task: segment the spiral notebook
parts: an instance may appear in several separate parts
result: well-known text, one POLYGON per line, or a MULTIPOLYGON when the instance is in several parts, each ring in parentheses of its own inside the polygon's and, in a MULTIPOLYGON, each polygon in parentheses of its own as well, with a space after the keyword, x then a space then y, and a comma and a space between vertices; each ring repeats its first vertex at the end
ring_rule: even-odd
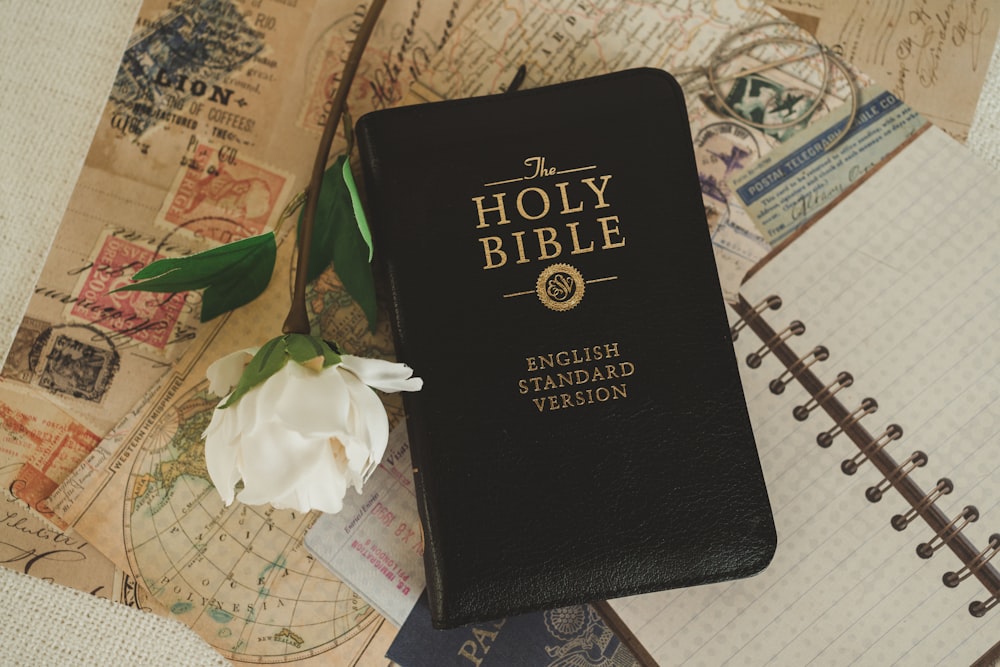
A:
POLYGON ((1000 176, 943 133, 929 127, 836 203, 805 232, 766 262, 743 286, 734 344, 775 518, 779 542, 774 561, 762 574, 747 580, 614 600, 611 605, 660 664, 837 664, 994 664, 1000 632, 1000 557, 1000 506, 1000 176))

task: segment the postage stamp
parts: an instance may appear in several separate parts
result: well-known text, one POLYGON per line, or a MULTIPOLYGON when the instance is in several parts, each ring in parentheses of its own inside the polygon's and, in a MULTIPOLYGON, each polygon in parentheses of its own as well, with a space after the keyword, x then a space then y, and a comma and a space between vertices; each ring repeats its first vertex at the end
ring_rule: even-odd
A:
MULTIPOLYGON (((411 85, 429 70, 433 55, 448 42, 464 8, 459 0, 432 3, 410 0, 403 2, 389 3, 375 26, 351 89, 348 105, 355 118, 365 111, 395 106, 402 102, 411 85)), ((297 125, 307 130, 321 132, 330 110, 330 101, 339 86, 344 63, 364 19, 365 3, 356 3, 350 13, 336 15, 307 53, 306 85, 297 125)))
POLYGON ((171 4, 171 9, 151 25, 135 36, 124 55, 112 89, 110 103, 134 117, 129 129, 139 136, 159 121, 173 116, 159 112, 169 96, 183 102, 190 97, 202 97, 227 104, 230 91, 219 83, 264 49, 265 44, 261 34, 250 26, 241 7, 232 0, 183 0, 171 4))
MULTIPOLYGON (((109 333, 109 339, 114 346, 127 339, 161 352, 168 344, 183 314, 189 314, 189 309, 185 307, 186 294, 157 294, 134 291, 110 293, 112 289, 128 284, 132 275, 159 257, 154 249, 145 244, 128 240, 111 233, 105 233, 99 238, 96 250, 92 255, 87 269, 81 272, 74 292, 75 300, 67 306, 66 320, 89 323, 109 333)), ((94 346, 69 338, 59 348, 59 354, 80 355, 95 361, 101 355, 96 347, 91 351, 84 348, 94 346)), ((60 386, 53 377, 51 388, 60 386)))
POLYGON ((289 175, 223 149, 203 143, 197 143, 185 158, 157 219, 180 233, 220 243, 225 243, 261 233, 274 223, 291 191, 293 178, 289 175))
MULTIPOLYGON (((839 78, 835 84, 826 85, 824 73, 804 60, 794 74, 777 67, 765 68, 763 72, 734 77, 724 97, 725 106, 735 112, 737 119, 762 130, 769 140, 775 143, 784 142, 815 119, 824 115, 847 100, 851 89, 839 78)), ((751 56, 743 55, 734 59, 730 65, 736 69, 757 69, 767 64, 751 56)), ((726 110, 715 108, 715 112, 723 117, 730 116, 726 110)))
POLYGON ((754 135, 747 129, 736 123, 724 121, 710 124, 702 128, 694 139, 695 157, 709 224, 709 228, 712 232, 721 224, 726 224, 730 215, 728 178, 760 158, 760 147, 754 135))
POLYGON ((54 329, 38 339, 29 358, 37 370, 38 376, 37 385, 54 393, 62 394, 95 402, 101 402, 121 363, 117 350, 107 347, 101 347, 54 329))
POLYGON ((61 520, 47 504, 48 498, 59 485, 31 463, 25 463, 18 471, 10 489, 13 495, 26 503, 33 509, 62 530, 69 526, 65 521, 61 520))
POLYGON ((24 462, 9 489, 16 495, 52 521, 53 515, 44 502, 55 489, 100 442, 100 437, 53 404, 40 405, 28 395, 17 391, 4 389, 0 394, 0 459, 4 462, 24 462))
MULTIPOLYGON (((322 131, 330 109, 330 101, 340 83, 340 74, 347 54, 364 15, 364 7, 360 6, 355 13, 337 18, 312 48, 309 55, 308 83, 298 121, 299 126, 307 130, 322 131)), ((352 97, 358 97, 370 82, 370 65, 363 62, 357 76, 358 83, 352 86, 352 97)), ((370 44, 384 57, 384 48, 380 34, 373 34, 370 44)), ((364 99, 350 99, 347 103, 353 112, 364 99)), ((376 26, 377 33, 382 33, 381 26, 376 26)))
POLYGON ((743 119, 776 129, 767 129, 766 132, 780 141, 794 133, 796 129, 780 127, 784 124, 803 118, 812 106, 816 104, 817 93, 804 88, 786 86, 769 77, 755 74, 737 78, 725 100, 728 106, 737 112, 743 119))
POLYGON ((27 385, 41 387, 55 393, 100 403, 120 365, 120 356, 113 343, 101 332, 92 326, 70 325, 54 325, 26 316, 19 328, 3 369, 2 378, 27 385))
POLYGON ((14 380, 26 384, 31 384, 35 374, 29 363, 29 354, 36 341, 44 332, 50 328, 50 324, 41 320, 25 316, 20 324, 8 354, 4 367, 1 374, 3 378, 14 380))

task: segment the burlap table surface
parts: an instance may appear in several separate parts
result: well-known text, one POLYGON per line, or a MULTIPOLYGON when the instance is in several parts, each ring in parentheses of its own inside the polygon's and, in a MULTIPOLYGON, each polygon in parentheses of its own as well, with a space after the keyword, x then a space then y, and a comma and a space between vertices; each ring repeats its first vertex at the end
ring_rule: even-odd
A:
MULTIPOLYGON (((0 219, 0 355, 6 355, 76 181, 137 12, 141 0, 0 0, 0 219)), ((0 665, 223 665, 227 662, 179 622, 143 613, 0 567, 0 665)), ((1000 52, 995 51, 968 142, 971 150, 1000 170, 1000 52)))

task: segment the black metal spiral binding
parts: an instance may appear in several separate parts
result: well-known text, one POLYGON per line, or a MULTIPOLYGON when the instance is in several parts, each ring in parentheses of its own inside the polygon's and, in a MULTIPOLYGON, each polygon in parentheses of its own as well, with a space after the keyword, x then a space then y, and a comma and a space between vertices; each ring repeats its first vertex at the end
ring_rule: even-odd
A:
POLYGON ((877 411, 878 405, 877 401, 873 398, 868 397, 863 400, 859 408, 849 415, 847 419, 842 422, 838 422, 830 429, 817 435, 817 444, 824 448, 830 447, 834 438, 852 425, 857 423, 865 416, 873 413, 877 411))
POLYGON ((774 394, 779 395, 783 392, 787 384, 794 378, 796 373, 807 369, 815 363, 823 361, 829 358, 829 350, 824 346, 820 345, 815 347, 812 351, 800 357, 777 378, 770 381, 769 386, 770 391, 774 394), (810 361, 805 360, 811 357, 810 361))
POLYGON ((989 545, 979 553, 972 563, 966 565, 958 571, 950 571, 945 573, 942 578, 944 585, 951 588, 957 587, 960 582, 971 576, 974 572, 988 563, 1000 550, 1000 533, 993 533, 989 539, 989 545))
POLYGON ((818 392, 812 395, 810 399, 807 403, 797 406, 793 409, 793 415, 796 420, 801 421, 805 421, 813 410, 821 405, 827 400, 831 398, 842 389, 851 386, 854 380, 852 375, 845 371, 841 371, 835 380, 824 387, 818 392))
POLYGON ((980 518, 975 506, 967 506, 954 518, 947 517, 936 504, 939 499, 955 489, 950 479, 942 478, 930 492, 925 493, 913 478, 912 471, 929 463, 927 455, 921 451, 912 452, 902 463, 897 463, 886 447, 903 436, 903 428, 897 424, 889 424, 878 437, 870 435, 861 422, 863 417, 876 411, 879 405, 873 398, 865 398, 857 410, 850 412, 834 394, 853 383, 851 373, 840 372, 834 381, 826 384, 815 375, 811 366, 830 357, 830 352, 824 346, 817 346, 808 354, 799 357, 788 345, 788 339, 805 331, 805 324, 796 320, 780 332, 775 332, 762 316, 766 309, 776 310, 782 306, 781 298, 773 294, 752 307, 742 297, 734 307, 741 317, 732 330, 733 340, 737 339, 739 330, 748 326, 765 344, 746 358, 750 368, 759 368, 764 357, 771 353, 787 370, 768 384, 774 394, 781 394, 792 380, 797 381, 811 397, 807 403, 794 407, 793 416, 800 421, 806 420, 811 412, 820 408, 833 419, 834 427, 816 437, 821 446, 828 447, 836 436, 844 432, 860 451, 840 464, 845 475, 854 475, 862 464, 869 461, 882 475, 882 480, 867 489, 865 494, 870 502, 878 502, 889 489, 895 489, 911 507, 907 512, 892 516, 891 525, 897 530, 903 530, 919 517, 934 531, 931 539, 918 545, 915 552, 922 558, 927 558, 946 545, 964 565, 956 571, 946 572, 942 578, 944 585, 954 587, 969 577, 977 578, 989 594, 988 598, 971 602, 968 610, 973 617, 981 617, 1000 602, 1000 572, 989 562, 1000 550, 1000 533, 991 534, 988 547, 978 550, 963 533, 964 527, 980 518))
MULTIPOLYGON (((953 588, 970 576, 977 574, 983 567, 989 567, 989 562, 1000 550, 1000 533, 993 533, 989 539, 989 545, 978 554, 970 563, 966 563, 960 570, 946 572, 942 578, 944 585, 948 587, 953 588)), ((973 616, 980 617, 998 603, 998 595, 994 594, 985 601, 974 601, 969 606, 969 611, 973 616)))
POLYGON ((902 437, 903 431, 899 425, 895 424, 890 424, 881 435, 871 440, 864 446, 860 447, 860 452, 850 459, 844 460, 841 465, 842 472, 847 475, 853 475, 858 470, 859 466, 869 459, 869 457, 879 452, 891 442, 902 437))
POLYGON ((767 355, 776 344, 783 342, 792 336, 802 335, 805 331, 805 325, 800 321, 794 320, 783 330, 777 333, 769 339, 757 350, 747 356, 746 362, 749 367, 756 368, 761 365, 763 357, 767 355))
POLYGON ((782 303, 781 299, 776 295, 772 295, 767 297, 752 308, 752 313, 745 316, 741 316, 736 323, 731 329, 731 336, 733 341, 737 340, 741 330, 748 325, 749 321, 753 318, 759 317, 762 312, 768 308, 775 310, 781 307, 782 303))
POLYGON ((976 507, 971 505, 966 507, 942 529, 938 530, 930 540, 919 544, 916 549, 917 555, 925 559, 932 557, 934 553, 962 530, 970 523, 977 521, 979 517, 979 512, 976 507))
POLYGON ((998 595, 994 593, 991 597, 984 601, 975 601, 969 604, 969 613, 976 617, 981 617, 998 603, 998 595))
POLYGON ((954 486, 950 479, 946 478, 941 478, 933 490, 924 496, 918 505, 912 507, 904 514, 897 514, 892 517, 890 524, 898 531, 904 530, 919 514, 920 510, 924 509, 935 503, 942 496, 950 493, 954 490, 954 486))
POLYGON ((917 450, 911 454, 908 458, 884 476, 882 480, 877 484, 868 488, 865 493, 866 499, 873 503, 878 502, 882 499, 884 492, 911 473, 917 468, 926 465, 928 461, 928 457, 924 452, 917 450))

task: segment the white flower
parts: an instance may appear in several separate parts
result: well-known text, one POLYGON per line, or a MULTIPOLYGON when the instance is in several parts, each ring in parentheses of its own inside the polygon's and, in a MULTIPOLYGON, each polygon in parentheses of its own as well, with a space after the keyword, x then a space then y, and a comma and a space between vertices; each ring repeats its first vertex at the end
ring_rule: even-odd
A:
MULTIPOLYGON (((228 394, 214 413, 205 433, 205 455, 209 475, 227 506, 233 502, 235 485, 242 479, 244 488, 236 497, 245 504, 270 504, 277 508, 293 508, 303 512, 316 509, 331 513, 341 510, 348 485, 360 492, 363 483, 379 464, 388 441, 388 421, 383 405, 372 388, 388 392, 420 390, 422 383, 405 364, 332 353, 303 361, 280 345, 270 353, 285 355, 279 369, 259 373, 262 360, 250 365, 245 372, 256 377, 242 379, 244 368, 258 350, 250 349, 234 353, 215 361, 206 371, 213 394, 228 394)), ((310 339, 311 346, 322 342, 317 339, 310 339)))

